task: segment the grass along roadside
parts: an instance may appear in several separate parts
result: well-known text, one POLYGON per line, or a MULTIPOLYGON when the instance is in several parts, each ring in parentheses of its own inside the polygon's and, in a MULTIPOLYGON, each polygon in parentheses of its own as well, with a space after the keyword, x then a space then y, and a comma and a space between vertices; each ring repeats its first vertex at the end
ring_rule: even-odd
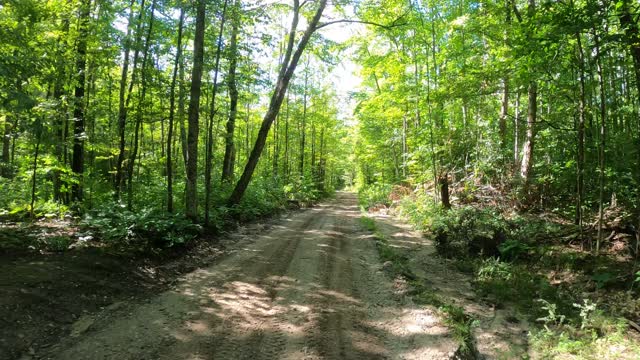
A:
POLYGON ((363 215, 360 219, 363 228, 372 233, 374 237, 376 248, 381 259, 386 266, 392 277, 401 277, 406 281, 409 287, 408 293, 416 304, 434 306, 442 317, 445 324, 451 330, 454 337, 461 345, 454 357, 460 359, 478 359, 480 356, 476 347, 472 329, 477 324, 476 320, 464 312, 462 308, 449 302, 427 285, 426 281, 415 274, 408 265, 408 258, 394 250, 385 234, 379 230, 374 219, 363 215))
POLYGON ((635 330, 629 328, 628 319, 636 319, 640 309, 637 291, 629 289, 628 283, 629 264, 620 260, 620 255, 610 254, 595 256, 572 243, 574 231, 571 225, 548 220, 540 216, 505 212, 495 207, 463 206, 445 210, 423 198, 406 198, 397 206, 400 214, 432 240, 439 254, 459 270, 472 277, 472 286, 480 301, 493 305, 496 309, 513 308, 529 322, 528 351, 532 358, 589 359, 640 359, 640 340, 635 330))

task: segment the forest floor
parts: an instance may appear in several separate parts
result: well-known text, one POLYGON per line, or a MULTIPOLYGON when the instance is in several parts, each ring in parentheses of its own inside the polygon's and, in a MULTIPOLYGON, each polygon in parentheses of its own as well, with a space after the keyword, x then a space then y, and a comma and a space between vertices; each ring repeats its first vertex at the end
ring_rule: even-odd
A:
MULTIPOLYGON (((59 237, 64 240, 64 245, 68 244, 69 238, 77 237, 78 230, 68 221, 46 221, 41 223, 18 226, 14 224, 0 224, 0 238, 5 246, 0 252, 0 341, 0 359, 28 359, 54 345, 63 337, 76 333, 81 330, 89 316, 117 307, 124 303, 140 301, 153 296, 169 288, 180 275, 210 264, 225 252, 223 244, 204 239, 191 248, 177 251, 163 258, 153 258, 127 255, 115 252, 108 248, 96 246, 59 251, 23 245, 46 239, 50 240, 59 237)), ((268 224, 255 224, 264 227, 268 224)))
MULTIPOLYGON (((261 224, 252 224, 219 240, 219 250, 209 250, 209 263, 172 281, 169 270, 141 266, 134 263, 111 263, 105 256, 78 255, 84 259, 70 262, 62 255, 44 260, 29 257, 2 262, 0 272, 11 296, 2 300, 3 331, 0 357, 23 359, 326 359, 345 358, 378 359, 447 359, 455 357, 461 345, 435 307, 415 304, 404 280, 393 275, 381 260, 372 233, 363 227, 355 195, 339 192, 335 200, 261 224), (166 274, 164 281, 159 274, 148 275, 153 271, 166 274)), ((419 264, 421 268, 435 269, 418 275, 430 277, 444 295, 450 295, 445 288, 464 286, 454 297, 462 297, 471 306, 473 295, 464 285, 467 280, 438 260, 423 260, 434 264, 419 264)), ((393 219, 380 219, 383 231, 408 249, 432 252, 429 243, 393 219)), ((492 340, 482 342, 494 349, 492 340)))

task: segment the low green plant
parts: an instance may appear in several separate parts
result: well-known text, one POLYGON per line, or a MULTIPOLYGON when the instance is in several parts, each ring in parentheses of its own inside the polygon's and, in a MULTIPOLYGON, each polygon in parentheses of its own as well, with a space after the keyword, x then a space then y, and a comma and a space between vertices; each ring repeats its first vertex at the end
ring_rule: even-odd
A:
POLYGON ((358 190, 358 197, 360 205, 366 209, 382 205, 387 206, 391 205, 391 201, 389 197, 393 189, 392 185, 388 184, 372 184, 363 187, 358 190))
POLYGON ((488 258, 483 260, 477 272, 476 277, 477 280, 482 282, 489 281, 500 281, 507 282, 513 279, 514 274, 514 270, 513 266, 509 263, 501 261, 499 258, 488 258))
POLYGON ((583 304, 575 303, 572 305, 579 310, 580 324, 580 329, 584 329, 589 326, 593 323, 593 315, 597 309, 597 304, 588 299, 583 299, 583 304))
POLYGON ((557 304, 548 301, 544 299, 539 299, 537 300, 541 305, 541 309, 546 313, 544 316, 537 319, 536 320, 543 323, 546 330, 551 331, 549 326, 559 326, 563 325, 566 319, 566 315, 559 314, 557 304))
POLYGON ((591 276, 591 279, 596 282, 596 287, 599 289, 603 288, 609 283, 615 279, 615 275, 609 272, 597 272, 591 276))
POLYGON ((533 250, 531 246, 519 240, 515 239, 508 239, 502 243, 498 245, 498 249, 500 253, 501 258, 507 260, 515 261, 528 254, 533 250))
POLYGON ((602 359, 638 359, 637 355, 640 351, 639 345, 626 336, 627 326, 623 320, 606 317, 602 312, 598 310, 596 304, 587 299, 583 299, 582 303, 574 303, 573 307, 578 310, 577 316, 570 316, 563 314, 555 303, 540 299, 541 307, 545 315, 537 320, 545 325, 541 330, 533 330, 530 338, 531 348, 540 358, 559 358, 602 359))
POLYGON ((161 211, 145 208, 135 212, 129 211, 124 207, 116 203, 112 203, 90 212, 81 220, 81 225, 95 232, 98 237, 104 241, 113 245, 143 250, 150 248, 167 248, 185 244, 196 237, 201 231, 201 227, 185 218, 183 214, 167 214, 161 211))
POLYGON ((55 236, 50 236, 41 238, 38 242, 41 248, 49 251, 58 252, 62 252, 68 250, 74 240, 70 237, 65 235, 57 235, 55 236))

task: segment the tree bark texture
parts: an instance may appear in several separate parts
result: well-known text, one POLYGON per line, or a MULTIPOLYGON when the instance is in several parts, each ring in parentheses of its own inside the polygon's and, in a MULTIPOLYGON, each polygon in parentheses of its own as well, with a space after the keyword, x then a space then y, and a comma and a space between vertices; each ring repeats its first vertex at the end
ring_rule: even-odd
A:
POLYGON ((196 27, 195 27, 193 64, 191 81, 190 98, 188 114, 187 149, 186 180, 186 191, 185 202, 186 216, 193 221, 197 221, 198 214, 197 209, 197 169, 199 125, 199 118, 201 87, 201 81, 203 69, 205 21, 206 4, 205 0, 198 0, 197 4, 196 27))

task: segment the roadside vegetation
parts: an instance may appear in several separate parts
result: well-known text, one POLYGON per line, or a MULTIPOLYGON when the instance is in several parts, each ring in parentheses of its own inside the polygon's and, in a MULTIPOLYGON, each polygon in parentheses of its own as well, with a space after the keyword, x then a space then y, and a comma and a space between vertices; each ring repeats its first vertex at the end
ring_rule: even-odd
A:
MULTIPOLYGON (((640 318, 640 5, 634 0, 343 1, 141 0, 11 0, 0 3, 0 248, 0 262, 37 264, 48 257, 80 256, 79 248, 100 251, 130 259, 180 256, 210 241, 211 236, 281 211, 310 205, 347 186, 358 190, 362 207, 369 211, 396 212, 434 241, 440 255, 471 276, 482 301, 517 307, 535 325, 529 344, 545 357, 623 358, 637 350, 640 318)), ((411 278, 400 256, 378 239, 380 252, 404 278, 411 278)), ((468 318, 451 308, 447 317, 466 330, 468 318)), ((18 287, 14 303, 22 303, 18 287)))
MULTIPOLYGON (((377 211, 391 212, 403 217, 434 242, 439 255, 449 260, 452 268, 471 275, 479 301, 488 302, 497 307, 512 306, 533 325, 529 335, 530 353, 542 358, 573 357, 588 359, 636 359, 640 349, 640 332, 637 322, 640 317, 640 276, 631 248, 622 248, 616 241, 607 242, 598 256, 593 255, 590 242, 579 242, 579 229, 574 225, 553 214, 521 213, 497 204, 466 203, 446 209, 433 201, 433 194, 417 193, 391 186, 374 186, 360 192, 362 207, 377 211), (397 192, 411 193, 407 196, 398 197, 397 192)), ((383 236, 375 230, 373 219, 363 218, 364 226, 375 232, 381 261, 391 261, 396 274, 406 276, 405 259, 397 257, 385 243, 383 236)), ((427 289, 411 282, 417 300, 426 299, 425 303, 447 309, 441 300, 427 289)), ((469 332, 464 325, 473 326, 473 321, 461 316, 455 316, 457 309, 453 308, 454 315, 446 318, 462 320, 450 325, 462 339, 469 332)), ((584 228, 581 237, 588 239, 597 236, 594 229, 584 228)), ((617 234, 612 224, 617 219, 611 219, 607 227, 608 233, 617 234)), ((465 189, 455 187, 454 194, 465 189)))
POLYGON ((408 265, 406 256, 398 253, 389 243, 386 235, 378 230, 374 219, 363 215, 360 220, 363 227, 367 230, 373 233, 375 243, 381 261, 385 264, 389 274, 392 277, 398 277, 407 282, 409 288, 407 294, 413 297, 415 303, 432 306, 443 316, 444 322, 450 329, 453 335, 460 345, 456 355, 462 359, 472 359, 476 357, 477 352, 472 334, 472 326, 474 326, 474 319, 467 315, 462 308, 451 303, 437 294, 436 292, 425 283, 424 279, 419 279, 413 272, 408 265))

